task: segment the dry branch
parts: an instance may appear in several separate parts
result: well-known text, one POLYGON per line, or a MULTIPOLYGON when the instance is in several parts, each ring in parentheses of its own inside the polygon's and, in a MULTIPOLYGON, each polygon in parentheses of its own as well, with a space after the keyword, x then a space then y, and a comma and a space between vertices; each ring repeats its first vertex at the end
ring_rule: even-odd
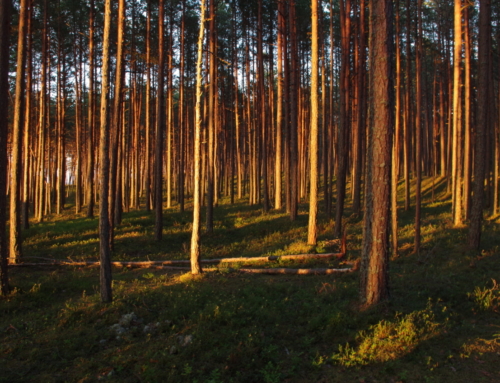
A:
MULTIPOLYGON (((202 263, 234 263, 257 262, 263 262, 283 260, 316 259, 325 259, 334 258, 341 259, 346 255, 343 253, 328 253, 324 254, 312 254, 290 255, 279 256, 259 257, 219 258, 221 259, 207 259, 199 261, 202 263)), ((149 268, 153 266, 161 266, 183 264, 189 264, 190 260, 164 260, 160 261, 127 261, 121 262, 119 261, 111 262, 112 266, 119 267, 138 267, 149 268)), ((9 266, 32 266, 55 265, 84 266, 98 266, 100 261, 69 261, 46 258, 37 258, 49 261, 51 263, 24 263, 12 264, 9 266)))

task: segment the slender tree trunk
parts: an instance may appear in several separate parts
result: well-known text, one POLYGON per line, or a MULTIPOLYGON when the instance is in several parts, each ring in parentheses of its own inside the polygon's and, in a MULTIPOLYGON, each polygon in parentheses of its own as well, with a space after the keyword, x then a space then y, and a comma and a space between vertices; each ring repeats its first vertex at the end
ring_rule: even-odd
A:
POLYGON ((116 191, 118 187, 117 178, 118 166, 118 152, 120 137, 120 125, 121 109, 123 100, 124 62, 123 58, 124 54, 123 49, 123 45, 125 21, 125 0, 119 0, 118 7, 117 51, 115 76, 114 99, 112 121, 110 128, 111 136, 110 142, 111 146, 109 184, 109 212, 110 234, 109 232, 110 247, 112 250, 114 245, 115 209, 116 191))
POLYGON ((164 97, 164 65, 165 61, 164 54, 164 0, 159 0, 159 14, 158 18, 159 30, 158 67, 157 96, 156 119, 156 126, 155 169, 155 238, 158 242, 162 239, 163 219, 163 179, 162 175, 163 155, 163 135, 165 122, 164 97))
POLYGON ((276 142, 275 165, 275 210, 282 210, 282 148, 283 116, 283 49, 285 28, 284 11, 284 0, 278 0, 278 18, 277 41, 277 94, 276 117, 276 142))
POLYGON ((357 121, 356 134, 354 138, 355 141, 353 146, 355 149, 355 153, 353 153, 353 158, 354 164, 353 168, 354 172, 353 177, 353 210, 355 213, 359 213, 361 204, 361 191, 362 165, 362 137, 366 129, 365 124, 365 85, 366 77, 365 70, 366 66, 365 51, 366 42, 365 41, 365 7, 364 0, 360 0, 359 32, 359 58, 357 64, 357 121))
POLYGON ((193 218, 191 244, 191 270, 192 274, 198 274, 202 272, 200 261, 200 234, 201 230, 200 226, 201 204, 201 135, 202 121, 201 114, 202 88, 202 69, 203 47, 205 16, 205 0, 201 0, 200 5, 200 12, 199 33, 197 49, 196 82, 196 96, 195 119, 194 146, 194 181, 193 204, 193 218))
POLYGON ((112 0, 106 0, 105 5, 103 42, 103 58, 101 72, 101 98, 99 151, 100 173, 99 210, 99 229, 100 251, 100 289, 102 302, 108 303, 112 301, 111 251, 110 244, 110 228, 108 204, 109 188, 109 116, 109 75, 110 53, 111 2, 112 0))
POLYGON ((490 61, 491 55, 491 0, 480 0, 479 29, 479 50, 478 54, 479 68, 478 95, 478 112, 476 130, 473 195, 472 199, 470 224, 468 236, 468 243, 470 248, 477 250, 480 248, 482 218, 483 214, 484 198, 485 165, 486 139, 488 132, 487 128, 490 123, 490 105, 488 101, 490 72, 491 65, 490 61))
POLYGON ((150 44, 151 36, 151 3, 148 1, 147 6, 146 35, 146 83, 145 128, 145 171, 144 169, 145 177, 145 197, 146 211, 150 212, 151 208, 151 163, 150 159, 151 145, 151 119, 152 121, 151 112, 151 42, 150 44))
POLYGON ((454 56, 453 97, 453 133, 452 156, 452 190, 453 196, 452 200, 453 206, 453 220, 454 226, 459 226, 463 223, 462 210, 462 189, 461 182, 462 160, 461 156, 462 140, 462 125, 460 109, 461 97, 461 76, 462 38, 462 0, 455 0, 454 5, 454 56))
POLYGON ((404 128, 404 167, 405 189, 405 210, 408 211, 411 203, 410 198, 410 178, 411 156, 411 143, 412 121, 412 117, 411 80, 412 79, 411 72, 411 19, 410 0, 406 0, 406 77, 406 90, 405 105, 404 128))
POLYGON ((464 93, 465 109, 464 113, 465 125, 464 150, 464 185, 463 196, 465 219, 469 219, 470 215, 470 208, 471 172, 471 164, 472 166, 471 157, 471 61, 471 40, 469 24, 469 18, 470 8, 468 5, 465 9, 465 29, 464 33, 465 45, 465 54, 464 93))
POLYGON ((216 115, 216 102, 215 98, 218 98, 218 92, 216 88, 217 66, 217 49, 215 16, 215 0, 210 0, 209 43, 209 76, 208 93, 208 112, 207 151, 207 165, 206 170, 207 182, 206 186, 207 190, 206 197, 206 229, 207 233, 213 233, 213 213, 214 197, 215 181, 214 168, 215 154, 214 150, 215 138, 215 131, 218 127, 215 125, 216 115))
POLYGON ((337 195, 334 234, 335 238, 342 236, 342 221, 346 191, 346 181, 348 161, 348 141, 350 125, 349 102, 350 97, 349 80, 350 75, 349 66, 350 41, 351 31, 350 23, 351 7, 351 0, 340 0, 342 55, 340 81, 341 81, 340 90, 340 126, 338 132, 338 163, 337 186, 337 195))
POLYGON ((90 0, 89 31, 89 77, 88 100, 88 120, 87 157, 87 178, 86 191, 87 213, 87 218, 93 218, 94 214, 94 143, 93 134, 95 122, 94 80, 95 71, 94 70, 94 23, 94 0, 90 0))
MULTIPOLYGON (((0 121, 0 290, 2 295, 6 295, 9 293, 8 262, 8 253, 6 233, 7 205, 6 201, 7 183, 7 146, 8 118, 1 118, 0 121)), ((0 3, 0 116, 8 116, 9 88, 8 80, 9 70, 9 48, 11 17, 11 4, 10 0, 1 0, 0 3)))
POLYGON ((311 17, 312 23, 311 40, 311 105, 310 126, 311 130, 310 135, 310 191, 309 212, 308 235, 308 245, 316 245, 317 241, 317 223, 318 201, 318 153, 319 149, 318 138, 319 134, 318 127, 318 63, 319 59, 318 48, 318 0, 311 0, 311 17))
POLYGON ((26 49, 27 27, 28 5, 28 0, 21 0, 20 9, 18 31, 17 58, 16 85, 13 126, 12 133, 12 145, 10 183, 10 241, 9 262, 14 263, 19 262, 22 256, 22 246, 20 212, 20 206, 22 154, 22 133, 24 126, 25 82, 26 49))
POLYGON ((401 122, 401 63, 400 40, 400 19, 399 0, 395 0, 395 16, 396 20, 395 27, 396 27, 395 36, 396 66, 396 80, 395 111, 395 120, 394 139, 392 156, 391 205, 391 217, 392 233, 391 237, 392 243, 392 253, 393 257, 398 257, 398 209, 397 194, 398 184, 399 162, 399 149, 401 122))
POLYGON ((422 170, 422 124, 421 120, 422 116, 422 51, 422 0, 418 0, 417 11, 418 29, 416 59, 416 109, 415 124, 416 126, 415 135, 416 157, 415 162, 416 173, 415 196, 415 224, 414 247, 414 253, 419 254, 420 249, 421 235, 421 192, 422 170))
POLYGON ((24 124, 23 145, 24 164, 23 167, 23 190, 21 212, 22 229, 29 229, 29 207, 30 189, 29 184, 31 178, 29 172, 31 163, 33 162, 30 150, 31 109, 32 103, 32 78, 33 74, 32 53, 32 43, 33 39, 32 34, 32 21, 33 7, 30 2, 27 24, 28 47, 27 52, 27 75, 26 98, 26 103, 24 124))

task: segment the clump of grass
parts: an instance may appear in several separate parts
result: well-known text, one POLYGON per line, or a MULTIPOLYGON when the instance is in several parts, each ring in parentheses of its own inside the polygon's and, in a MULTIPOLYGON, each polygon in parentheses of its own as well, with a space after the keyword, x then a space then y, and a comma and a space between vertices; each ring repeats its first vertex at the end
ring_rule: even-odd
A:
POLYGON ((385 362, 397 359, 411 352, 422 342, 436 335, 437 335, 439 326, 430 307, 401 316, 397 313, 395 321, 389 321, 383 320, 376 324, 370 327, 368 331, 363 331, 359 332, 356 338, 358 345, 355 349, 348 343, 344 346, 339 346, 339 352, 333 355, 333 360, 339 364, 349 367, 359 365, 366 365, 375 362, 385 362))
POLYGON ((481 311, 496 311, 500 306, 500 286, 495 279, 492 279, 493 286, 489 288, 487 287, 482 288, 476 287, 472 293, 467 294, 468 296, 475 304, 481 311))

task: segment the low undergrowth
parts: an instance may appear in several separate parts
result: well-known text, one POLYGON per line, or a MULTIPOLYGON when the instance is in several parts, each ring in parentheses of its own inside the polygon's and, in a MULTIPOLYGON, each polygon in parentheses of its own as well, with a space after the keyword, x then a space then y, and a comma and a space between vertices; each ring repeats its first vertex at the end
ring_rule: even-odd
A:
MULTIPOLYGON (((217 271, 198 276, 166 270, 113 269, 113 304, 101 304, 98 289, 98 269, 69 267, 11 268, 12 294, 0 299, 0 382, 95 382, 499 382, 500 326, 498 276, 500 272, 500 224, 493 217, 484 224, 483 247, 478 254, 465 248, 466 228, 452 228, 449 213, 449 204, 436 188, 433 202, 427 200, 423 210, 423 248, 419 255, 411 252, 413 211, 400 211, 399 254, 390 263, 391 300, 367 311, 358 305, 358 273, 326 276, 287 276, 244 275, 233 271, 234 265, 221 265, 217 271)), ((340 242, 332 237, 334 223, 320 216, 320 238, 316 247, 306 245, 307 205, 301 205, 298 221, 292 222, 281 212, 262 213, 259 207, 239 203, 233 206, 222 203, 216 210, 214 234, 202 237, 203 258, 336 252, 340 242)), ((164 239, 158 243, 153 240, 153 216, 142 211, 125 213, 122 225, 117 227, 114 260, 180 259, 188 257, 190 213, 179 213, 172 209, 165 216, 164 239)), ((24 254, 31 257, 69 259, 97 259, 97 220, 74 216, 68 210, 63 217, 54 217, 41 224, 34 224, 25 234, 24 254)), ((356 260, 360 254, 362 223, 360 216, 346 216, 348 260, 356 260)), ((338 267, 338 261, 278 261, 278 267, 338 267)))

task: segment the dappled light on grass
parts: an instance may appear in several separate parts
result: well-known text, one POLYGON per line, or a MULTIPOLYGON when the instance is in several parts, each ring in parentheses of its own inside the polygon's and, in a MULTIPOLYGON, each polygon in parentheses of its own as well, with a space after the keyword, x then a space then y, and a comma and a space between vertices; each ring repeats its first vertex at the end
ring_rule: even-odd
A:
POLYGON ((413 351, 420 343, 433 337, 439 334, 439 324, 435 320, 434 315, 429 306, 425 309, 420 311, 415 311, 406 315, 397 315, 394 321, 383 320, 372 326, 366 331, 359 332, 356 338, 357 346, 353 347, 348 343, 344 346, 339 346, 339 352, 333 355, 333 360, 342 365, 347 366, 365 365, 371 363, 376 363, 385 362, 403 357, 413 351))

